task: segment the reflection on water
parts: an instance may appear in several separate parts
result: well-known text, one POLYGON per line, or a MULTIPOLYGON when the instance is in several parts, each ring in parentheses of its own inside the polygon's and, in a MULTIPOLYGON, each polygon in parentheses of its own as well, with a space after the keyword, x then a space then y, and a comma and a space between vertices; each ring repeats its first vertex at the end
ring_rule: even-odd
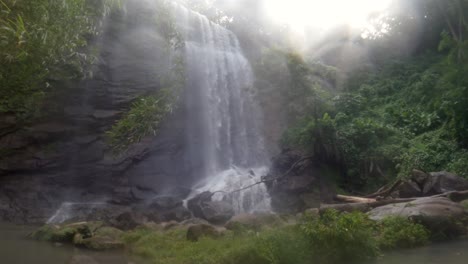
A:
POLYGON ((409 250, 405 250, 388 253, 381 259, 375 262, 374 264, 468 264, 468 240, 460 240, 462 241, 446 242, 432 245, 427 247, 409 250))
POLYGON ((18 226, 10 224, 0 223, 0 263, 11 264, 40 264, 44 263, 51 264, 138 264, 133 260, 131 260, 121 252, 96 252, 80 249, 65 245, 56 245, 46 242, 38 242, 27 238, 27 235, 36 229, 36 227, 26 226, 18 226))

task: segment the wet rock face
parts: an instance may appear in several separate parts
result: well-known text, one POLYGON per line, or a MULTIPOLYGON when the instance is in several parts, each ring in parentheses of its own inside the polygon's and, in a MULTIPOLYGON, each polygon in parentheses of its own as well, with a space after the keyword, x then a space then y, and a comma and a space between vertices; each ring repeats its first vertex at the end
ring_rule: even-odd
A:
POLYGON ((321 168, 311 160, 302 158, 306 156, 302 153, 291 150, 286 150, 273 159, 270 175, 266 176, 268 190, 271 196, 272 204, 273 209, 280 213, 297 213, 302 211, 307 208, 319 207, 320 203, 332 200, 334 193, 333 189, 326 179, 326 176, 321 168))
POLYGON ((178 108, 162 125, 157 137, 147 137, 121 155, 114 155, 107 145, 105 132, 127 111, 133 101, 140 96, 159 91, 161 83, 157 76, 164 76, 163 72, 168 69, 170 54, 167 53, 165 40, 155 32, 153 25, 139 25, 145 21, 139 18, 145 6, 134 0, 135 4, 129 7, 125 14, 111 16, 103 33, 96 42, 100 44, 99 63, 92 79, 69 85, 69 92, 58 100, 64 104, 57 106, 57 111, 46 118, 22 127, 14 115, 0 113, 0 219, 18 222, 43 222, 61 205, 57 202, 87 201, 92 202, 90 195, 101 196, 117 201, 121 204, 127 204, 146 199, 142 193, 131 192, 133 186, 143 186, 156 189, 158 194, 170 186, 177 186, 182 182, 186 187, 191 185, 190 173, 197 164, 183 163, 185 150, 186 132, 184 122, 186 114, 184 109, 178 108), (156 68, 162 72, 155 72, 156 68))

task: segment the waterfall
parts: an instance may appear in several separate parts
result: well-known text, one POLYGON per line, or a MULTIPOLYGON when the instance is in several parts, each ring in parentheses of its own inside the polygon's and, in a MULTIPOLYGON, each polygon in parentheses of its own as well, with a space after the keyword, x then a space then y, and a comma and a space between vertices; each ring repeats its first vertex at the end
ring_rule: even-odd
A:
MULTIPOLYGON (((186 88, 184 95, 185 108, 187 113, 187 126, 186 126, 188 150, 185 162, 202 164, 195 172, 199 174, 196 178, 201 179, 196 191, 223 191, 228 193, 259 182, 266 171, 265 167, 267 162, 263 145, 263 139, 259 132, 258 126, 261 119, 254 103, 251 92, 254 78, 251 66, 247 59, 243 55, 239 41, 235 34, 198 13, 190 10, 178 4, 174 4, 175 16, 179 28, 185 42, 186 88)), ((269 199, 265 186, 258 185, 247 190, 230 195, 218 195, 217 199, 223 199, 231 202, 237 212, 247 212, 257 210, 269 210, 269 199)))

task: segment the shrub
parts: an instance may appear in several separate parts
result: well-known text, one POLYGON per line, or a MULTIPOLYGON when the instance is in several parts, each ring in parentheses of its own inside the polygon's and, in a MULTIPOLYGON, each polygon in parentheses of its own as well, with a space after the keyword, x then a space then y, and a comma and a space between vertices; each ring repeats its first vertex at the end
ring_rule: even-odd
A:
POLYGON ((89 76, 90 66, 96 60, 91 51, 89 40, 94 36, 100 33, 100 26, 103 16, 110 12, 111 7, 120 6, 120 0, 102 0, 96 1, 74 0, 54 1, 42 0, 30 1, 0 0, 0 66, 0 112, 12 112, 21 117, 26 118, 37 115, 44 98, 54 90, 63 87, 63 81, 74 80, 89 76))
POLYGON ((313 257, 310 248, 310 242, 303 232, 296 226, 275 230, 271 230, 260 234, 257 243, 260 256, 268 260, 268 263, 273 264, 288 264, 292 263, 297 264, 305 264, 310 263, 313 257))
POLYGON ((162 90, 156 95, 141 97, 134 102, 129 112, 112 127, 107 133, 108 143, 113 148, 114 152, 118 153, 128 148, 132 144, 140 142, 143 137, 150 135, 156 135, 160 124, 168 113, 172 111, 174 104, 174 100, 170 91, 166 90, 162 90))
POLYGON ((399 217, 388 217, 381 222, 380 228, 379 243, 380 247, 386 249, 407 248, 411 248, 424 245, 429 242, 430 232, 422 225, 411 221, 405 218, 399 217))
POLYGON ((272 263, 260 254, 258 239, 253 235, 246 235, 238 236, 228 233, 221 239, 203 238, 196 242, 187 241, 185 237, 186 230, 182 229, 172 231, 164 233, 152 231, 147 229, 138 229, 124 235, 124 240, 130 248, 130 252, 136 255, 149 259, 154 263, 169 264, 187 264, 191 263, 202 264, 237 264, 241 263, 264 264, 272 263))
POLYGON ((300 227, 309 240, 314 261, 321 263, 351 263, 378 256, 379 251, 376 240, 373 235, 373 222, 363 213, 357 212, 341 214, 334 210, 327 210, 320 218, 310 219, 306 220, 300 227))

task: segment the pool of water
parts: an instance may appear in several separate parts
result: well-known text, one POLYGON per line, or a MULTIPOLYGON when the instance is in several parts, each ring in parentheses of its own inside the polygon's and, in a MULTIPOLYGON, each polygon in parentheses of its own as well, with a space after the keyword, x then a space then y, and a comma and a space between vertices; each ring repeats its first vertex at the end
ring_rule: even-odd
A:
POLYGON ((5 223, 0 223, 0 263, 9 264, 69 264, 138 264, 142 262, 131 259, 122 252, 118 251, 106 252, 97 252, 76 248, 72 246, 56 244, 45 242, 40 242, 29 239, 27 236, 37 228, 33 226, 21 226, 5 223))
POLYGON ((458 241, 447 242, 430 245, 426 247, 408 250, 404 250, 387 253, 382 258, 372 264, 468 264, 468 240, 460 240, 458 241))

